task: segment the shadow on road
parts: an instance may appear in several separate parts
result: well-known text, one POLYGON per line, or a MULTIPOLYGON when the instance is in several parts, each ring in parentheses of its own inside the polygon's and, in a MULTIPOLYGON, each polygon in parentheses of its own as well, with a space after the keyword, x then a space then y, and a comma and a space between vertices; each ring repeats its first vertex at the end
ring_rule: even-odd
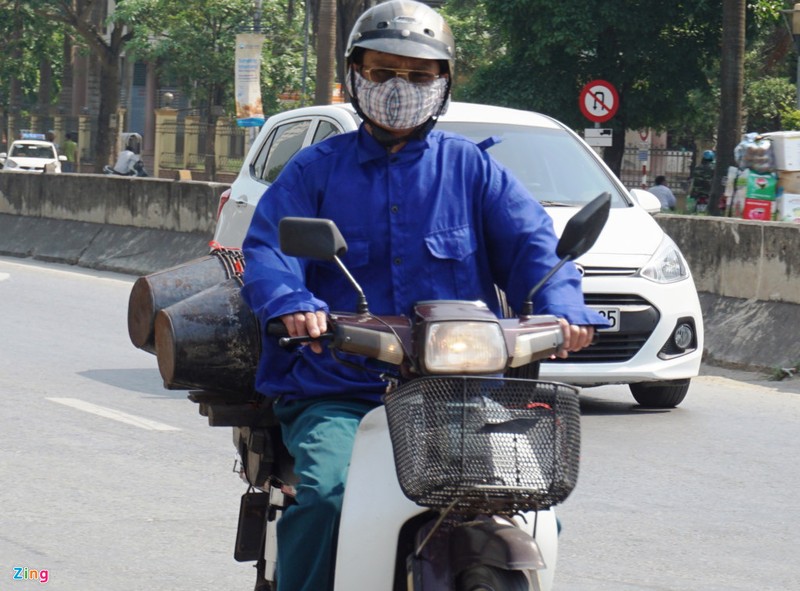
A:
POLYGON ((580 396, 581 416, 623 416, 628 415, 633 416, 670 413, 676 409, 660 409, 646 408, 639 405, 634 401, 618 401, 607 398, 594 397, 585 394, 585 389, 580 396))

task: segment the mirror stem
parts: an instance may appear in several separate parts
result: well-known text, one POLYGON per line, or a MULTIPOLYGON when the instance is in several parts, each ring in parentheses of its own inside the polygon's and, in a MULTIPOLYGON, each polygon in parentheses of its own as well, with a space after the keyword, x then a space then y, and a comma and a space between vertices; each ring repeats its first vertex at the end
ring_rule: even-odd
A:
POLYGON ((367 300, 363 290, 346 267, 345 267, 338 256, 334 256, 333 259, 339 268, 345 275, 348 280, 355 289, 358 295, 357 312, 360 314, 365 314, 369 312, 367 300))
POLYGON ((572 258, 568 255, 563 258, 529 291, 527 298, 523 305, 522 316, 528 316, 533 315, 533 296, 563 265, 572 258))

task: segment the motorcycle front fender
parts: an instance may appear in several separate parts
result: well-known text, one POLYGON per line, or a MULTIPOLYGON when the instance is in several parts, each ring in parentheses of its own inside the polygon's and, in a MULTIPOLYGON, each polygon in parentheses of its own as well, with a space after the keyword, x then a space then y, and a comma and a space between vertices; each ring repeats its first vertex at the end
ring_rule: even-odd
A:
POLYGON ((546 564, 536 541, 527 533, 509 522, 499 519, 486 519, 465 524, 455 529, 452 535, 450 549, 450 556, 453 572, 458 573, 478 563, 507 570, 540 570, 546 568, 546 564))

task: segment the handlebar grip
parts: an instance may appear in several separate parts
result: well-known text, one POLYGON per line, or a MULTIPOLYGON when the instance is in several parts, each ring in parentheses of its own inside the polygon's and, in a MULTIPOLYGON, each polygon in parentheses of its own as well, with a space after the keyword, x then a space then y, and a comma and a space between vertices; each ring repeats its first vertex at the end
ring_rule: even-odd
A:
POLYGON ((276 318, 269 321, 266 327, 268 336, 279 337, 278 342, 279 346, 284 347, 289 347, 309 342, 323 339, 333 337, 334 333, 330 331, 323 333, 316 339, 308 336, 300 336, 290 337, 285 325, 281 320, 276 318))
POLYGON ((266 327, 268 336, 281 337, 288 337, 288 332, 285 325, 281 320, 276 318, 269 321, 266 327))
POLYGON ((305 343, 313 341, 317 341, 325 338, 329 338, 333 336, 333 332, 325 332, 327 333, 322 333, 319 337, 315 338, 310 337, 306 335, 302 336, 291 337, 287 336, 280 338, 278 342, 279 346, 283 347, 287 347, 305 343))

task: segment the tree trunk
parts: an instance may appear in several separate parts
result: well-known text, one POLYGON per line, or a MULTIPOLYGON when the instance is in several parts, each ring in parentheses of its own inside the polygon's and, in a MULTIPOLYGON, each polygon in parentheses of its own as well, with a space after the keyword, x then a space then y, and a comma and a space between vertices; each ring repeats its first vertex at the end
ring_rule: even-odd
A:
POLYGON ((39 78, 38 95, 37 99, 38 103, 39 115, 47 118, 50 114, 50 105, 53 92, 53 69, 50 60, 46 57, 41 57, 39 63, 39 78))
POLYGON ((74 115, 73 108, 72 94, 73 90, 73 64, 72 60, 73 54, 73 41, 71 35, 65 33, 62 53, 63 65, 63 70, 61 80, 61 87, 59 101, 59 108, 62 113, 68 115, 74 115))
POLYGON ((723 0, 722 56, 720 85, 721 91, 721 109, 718 128, 715 172, 709 200, 709 213, 714 216, 724 213, 719 206, 723 190, 722 180, 727 174, 728 167, 734 165, 734 150, 741 138, 743 118, 742 108, 743 93, 746 5, 746 0, 723 0))
POLYGON ((352 29, 359 16, 368 9, 376 5, 377 0, 338 0, 337 25, 336 58, 336 72, 339 80, 343 82, 345 74, 344 70, 345 62, 344 54, 349 36, 352 29))
POLYGON ((118 128, 110 126, 112 115, 116 115, 119 107, 119 92, 120 70, 118 63, 119 59, 119 53, 108 52, 101 60, 100 95, 95 155, 95 172, 100 172, 105 164, 112 164, 112 157, 117 141, 118 128))
POLYGON ((321 0, 319 6, 319 29, 317 37, 317 60, 316 83, 314 105, 330 105, 334 79, 335 54, 336 40, 336 0, 321 0))
POLYGON ((222 108, 220 105, 223 93, 222 89, 218 84, 209 89, 207 100, 208 100, 208 108, 207 112, 203 151, 204 155, 204 168, 208 181, 216 181, 216 134, 217 124, 222 108))

